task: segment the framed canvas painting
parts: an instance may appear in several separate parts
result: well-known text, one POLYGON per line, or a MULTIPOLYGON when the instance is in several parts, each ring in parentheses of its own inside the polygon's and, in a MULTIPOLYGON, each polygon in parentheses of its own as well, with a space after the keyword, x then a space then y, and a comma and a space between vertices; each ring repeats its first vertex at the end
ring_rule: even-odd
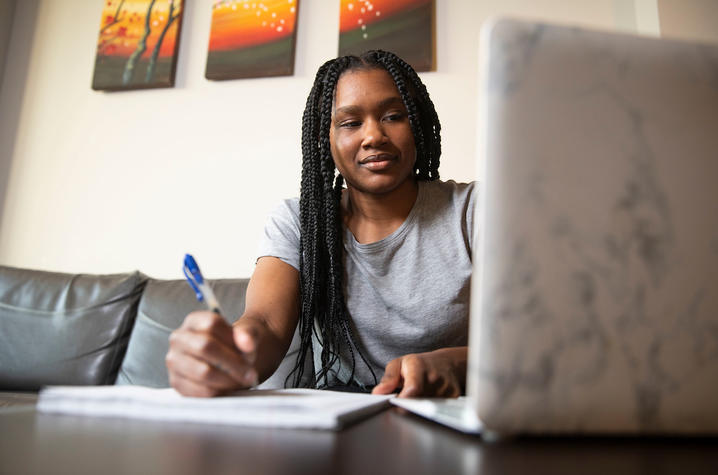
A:
POLYGON ((174 81, 184 0, 102 0, 104 4, 100 26, 92 87, 93 89, 110 91, 146 88, 173 87, 174 81))
POLYGON ((370 49, 381 49, 393 52, 409 63, 417 71, 426 71, 435 70, 434 53, 435 7, 434 0, 340 0, 340 18, 339 55, 358 54, 370 49))
POLYGON ((215 0, 213 5, 211 30, 205 75, 207 79, 216 80, 293 75, 294 68, 295 37, 298 0, 215 0))

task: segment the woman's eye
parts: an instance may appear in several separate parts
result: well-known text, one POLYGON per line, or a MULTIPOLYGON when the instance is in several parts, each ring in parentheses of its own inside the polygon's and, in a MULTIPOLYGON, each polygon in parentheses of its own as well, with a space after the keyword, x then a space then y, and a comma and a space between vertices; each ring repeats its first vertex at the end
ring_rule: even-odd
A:
POLYGON ((352 120, 348 120, 350 121, 345 121, 340 123, 340 127, 348 128, 352 128, 360 126, 362 124, 358 121, 352 120))
POLYGON ((385 116, 384 120, 391 122, 398 121, 402 120, 405 116, 404 114, 400 113, 393 113, 385 116))

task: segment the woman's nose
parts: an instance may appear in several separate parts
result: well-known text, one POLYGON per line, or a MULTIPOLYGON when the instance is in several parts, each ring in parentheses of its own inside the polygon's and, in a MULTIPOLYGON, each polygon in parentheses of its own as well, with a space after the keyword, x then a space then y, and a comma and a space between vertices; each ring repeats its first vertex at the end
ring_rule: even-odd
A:
POLYGON ((366 120, 364 126, 364 136, 362 142, 362 146, 365 148, 373 148, 386 143, 387 139, 384 128, 381 122, 376 120, 366 120))

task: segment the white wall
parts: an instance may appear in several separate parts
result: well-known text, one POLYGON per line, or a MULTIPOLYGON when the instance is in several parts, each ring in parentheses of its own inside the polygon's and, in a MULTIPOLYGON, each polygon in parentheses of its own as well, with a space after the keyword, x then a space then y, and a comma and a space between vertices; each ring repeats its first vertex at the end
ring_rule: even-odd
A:
MULTIPOLYGON (((300 170, 300 118, 316 67, 337 53, 339 0, 300 0, 295 73, 293 77, 212 82, 203 79, 211 15, 210 0, 186 0, 175 88, 113 93, 94 92, 90 88, 102 0, 24 0, 17 2, 0 101, 0 231, 0 264, 72 272, 108 273, 138 269, 157 278, 180 278, 180 261, 185 252, 195 253, 209 277, 249 276, 254 268, 255 251, 267 212, 283 198, 298 195, 300 170)), ((443 127, 442 177, 463 181, 476 179, 474 163, 478 27, 485 18, 494 13, 506 13, 635 32, 654 1, 613 0, 437 0, 437 72, 421 74, 435 102, 443 127)))

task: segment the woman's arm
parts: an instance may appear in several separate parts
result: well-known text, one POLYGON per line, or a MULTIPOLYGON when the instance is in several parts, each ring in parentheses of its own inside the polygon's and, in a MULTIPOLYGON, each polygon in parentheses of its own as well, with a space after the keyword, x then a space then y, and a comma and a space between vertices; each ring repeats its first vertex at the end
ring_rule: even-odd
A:
POLYGON ((171 385, 180 393, 187 396, 210 397, 253 386, 271 375, 280 364, 290 344, 299 317, 299 274, 295 268, 274 257, 262 257, 258 262, 247 289, 245 314, 231 326, 218 315, 208 311, 194 312, 188 315, 180 328, 170 335, 170 345, 166 360, 171 385))
POLYGON ((444 348, 430 352, 407 355, 393 360, 387 364, 383 378, 372 392, 376 394, 389 394, 401 388, 400 397, 459 397, 465 390, 467 363, 467 347, 462 347, 444 348))

